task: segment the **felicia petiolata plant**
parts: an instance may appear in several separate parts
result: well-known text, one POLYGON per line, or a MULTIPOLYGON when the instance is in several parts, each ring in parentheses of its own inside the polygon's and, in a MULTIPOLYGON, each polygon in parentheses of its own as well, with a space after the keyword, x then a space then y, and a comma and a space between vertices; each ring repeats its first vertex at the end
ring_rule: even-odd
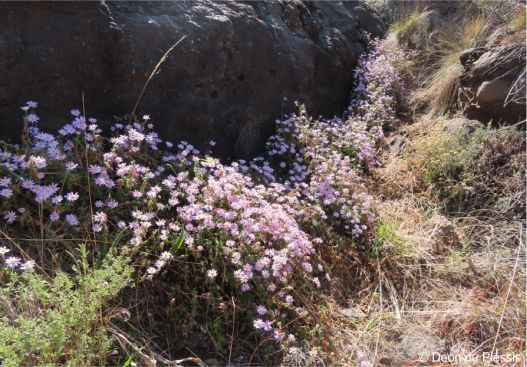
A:
POLYGON ((96 263, 109 252, 128 258, 144 281, 160 275, 165 269, 173 267, 189 286, 205 285, 236 296, 257 331, 269 335, 284 347, 295 348, 294 321, 305 313, 296 293, 298 284, 320 287, 326 273, 317 259, 317 250, 324 240, 315 236, 316 228, 329 225, 354 243, 367 242, 376 220, 376 200, 369 194, 361 178, 364 171, 376 164, 375 145, 383 136, 382 128, 393 123, 402 81, 400 71, 406 59, 382 41, 372 41, 372 50, 360 59, 356 74, 355 98, 342 118, 313 120, 301 106, 299 112, 276 123, 276 134, 269 139, 264 156, 253 160, 223 164, 186 142, 175 144, 160 139, 148 117, 124 120, 112 125, 110 139, 102 137, 97 121, 74 109, 69 122, 55 134, 43 132, 38 127, 37 102, 30 101, 23 107, 25 128, 22 146, 6 146, 0 150, 0 188, 2 219, 2 237, 18 239, 0 246, 0 256, 9 272, 67 270, 69 254, 74 253, 76 240, 86 243, 96 263), (190 261, 177 263, 178 258, 190 261))
POLYGON ((276 123, 277 134, 272 136, 267 143, 265 156, 257 158, 244 168, 244 172, 250 171, 265 183, 278 182, 289 188, 297 189, 302 193, 301 200, 308 205, 314 213, 320 213, 320 220, 335 226, 344 234, 356 238, 363 236, 375 221, 375 200, 367 194, 361 178, 361 173, 369 167, 376 165, 375 148, 378 141, 384 137, 383 127, 390 127, 396 122, 396 110, 401 104, 404 85, 404 72, 407 59, 403 52, 386 41, 372 39, 370 43, 371 51, 362 56, 355 71, 355 88, 352 94, 352 100, 343 118, 322 119, 314 120, 307 115, 304 107, 300 106, 298 113, 276 123))

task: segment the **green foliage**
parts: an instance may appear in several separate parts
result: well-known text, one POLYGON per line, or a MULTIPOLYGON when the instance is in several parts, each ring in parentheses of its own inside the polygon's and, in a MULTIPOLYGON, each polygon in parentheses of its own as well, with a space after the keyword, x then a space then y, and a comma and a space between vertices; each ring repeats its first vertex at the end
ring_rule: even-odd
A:
POLYGON ((478 129, 471 133, 466 130, 462 130, 454 134, 447 132, 443 121, 439 121, 435 126, 422 135, 415 138, 412 144, 412 148, 408 152, 411 163, 411 167, 416 171, 421 171, 423 182, 427 187, 431 187, 437 197, 444 198, 453 192, 453 186, 467 182, 470 173, 464 170, 468 162, 473 161, 478 155, 481 149, 483 143, 488 137, 488 131, 484 129, 478 129))
POLYGON ((32 271, 28 271, 21 274, 3 274, 7 279, 0 290, 0 360, 2 366, 84 366, 103 365, 113 343, 105 327, 108 316, 105 309, 109 300, 117 295, 130 281, 131 269, 121 257, 108 257, 99 268, 88 268, 85 255, 82 262, 76 269, 76 275, 72 277, 63 272, 59 272, 50 280, 44 276, 32 271))
POLYGON ((525 204, 524 186, 525 174, 525 138, 522 133, 512 129, 495 130, 479 128, 472 132, 464 130, 454 134, 446 132, 442 123, 438 123, 435 127, 415 139, 412 144, 412 149, 408 150, 411 167, 417 174, 421 174, 424 185, 431 190, 435 197, 441 201, 449 211, 465 210, 469 206, 475 208, 492 207, 498 205, 507 206, 503 212, 520 213, 524 210, 525 204))
POLYGON ((390 252, 398 254, 408 251, 408 244, 403 241, 397 233, 397 229, 396 225, 380 220, 377 227, 377 231, 374 237, 372 245, 372 255, 376 257, 380 257, 390 252))
POLYGON ((467 162, 471 161, 476 158, 480 151, 482 144, 488 136, 487 130, 482 129, 478 129, 472 135, 465 131, 458 135, 454 136, 447 136, 443 139, 438 141, 431 151, 431 159, 425 163, 426 171, 424 179, 425 183, 430 184, 434 184, 453 180, 458 181, 468 178, 463 170, 467 162))
POLYGON ((185 235, 185 231, 183 227, 181 230, 181 232, 178 238, 171 248, 170 251, 171 252, 174 254, 176 254, 183 244, 184 243, 185 235))

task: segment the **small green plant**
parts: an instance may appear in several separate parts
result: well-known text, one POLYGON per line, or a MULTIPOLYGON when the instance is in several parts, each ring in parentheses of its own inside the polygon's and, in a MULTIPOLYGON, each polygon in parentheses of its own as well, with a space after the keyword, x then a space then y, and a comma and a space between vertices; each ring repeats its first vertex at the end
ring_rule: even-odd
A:
POLYGON ((384 254, 388 252, 393 252, 398 253, 404 250, 405 244, 403 240, 398 236, 396 227, 394 224, 380 221, 377 228, 377 232, 374 238, 372 248, 372 256, 380 257, 384 254))
POLYGON ((105 325, 108 315, 105 308, 109 300, 117 295, 130 281, 131 269, 121 257, 108 257, 99 268, 88 268, 85 255, 83 261, 75 270, 76 275, 72 277, 63 272, 57 273, 52 280, 34 271, 27 271, 21 274, 2 274, 7 280, 0 290, 0 362, 1 366, 81 366, 104 365, 113 343, 112 337, 108 335, 105 325))
POLYGON ((477 208, 502 206, 510 214, 521 213, 525 205, 524 195, 525 155, 525 138, 521 133, 513 129, 494 130, 490 128, 478 128, 471 132, 465 129, 453 133, 446 131, 444 122, 439 119, 434 126, 413 140, 411 149, 408 150, 409 166, 422 180, 424 185, 444 206, 450 213, 470 208, 477 208))
POLYGON ((471 173, 465 170, 466 165, 477 157, 483 143, 488 136, 487 131, 483 129, 479 129, 470 135, 466 132, 456 136, 447 136, 444 141, 439 141, 432 153, 432 158, 426 166, 425 183, 436 185, 439 190, 441 195, 446 195, 449 188, 442 190, 441 185, 470 184, 471 178, 471 173))
POLYGON ((444 121, 440 120, 430 129, 423 135, 416 137, 413 143, 413 148, 410 152, 411 166, 416 170, 421 170, 423 182, 427 187, 431 187, 437 197, 443 197, 454 192, 453 187, 459 184, 469 184, 471 179, 471 172, 465 169, 468 164, 476 159, 479 154, 484 143, 489 136, 489 132, 483 128, 479 128, 470 133, 464 128, 455 133, 447 132, 444 121))

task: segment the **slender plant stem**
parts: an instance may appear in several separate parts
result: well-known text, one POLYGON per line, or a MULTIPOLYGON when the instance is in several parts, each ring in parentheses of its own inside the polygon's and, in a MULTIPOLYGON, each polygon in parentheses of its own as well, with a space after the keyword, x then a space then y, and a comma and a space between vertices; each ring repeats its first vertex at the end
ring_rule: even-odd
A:
POLYGON ((129 122, 130 123, 133 117, 147 87, 159 68, 166 60, 168 56, 175 48, 177 46, 186 38, 186 35, 182 37, 168 49, 158 62, 151 73, 149 77, 144 85, 138 98, 130 115, 129 122))

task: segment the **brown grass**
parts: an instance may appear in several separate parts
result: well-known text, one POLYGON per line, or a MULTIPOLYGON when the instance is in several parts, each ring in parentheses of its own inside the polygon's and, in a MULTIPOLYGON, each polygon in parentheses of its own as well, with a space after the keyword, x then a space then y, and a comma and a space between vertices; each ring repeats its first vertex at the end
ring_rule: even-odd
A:
POLYGON ((425 52, 425 65, 423 73, 424 77, 420 87, 413 96, 414 103, 424 103, 428 104, 433 112, 441 114, 447 112, 455 103, 457 99, 457 91, 459 87, 459 77, 463 69, 460 60, 460 56, 461 52, 471 47, 476 43, 485 23, 485 18, 480 15, 463 21, 458 29, 458 22, 447 22, 447 24, 443 29, 439 30, 438 34, 425 52))
POLYGON ((472 144, 461 143, 457 136, 445 132, 442 125, 445 119, 434 116, 455 111, 458 78, 462 70, 459 55, 464 49, 482 45, 493 31, 502 26, 516 29, 524 20, 525 7, 521 6, 519 14, 507 13, 508 5, 501 2, 490 3, 484 8, 464 7, 428 40, 419 40, 419 29, 429 27, 428 17, 434 17, 420 4, 409 1, 388 36, 406 47, 417 48, 412 73, 416 76, 418 88, 411 101, 412 106, 425 107, 425 114, 416 123, 403 125, 387 139, 383 148, 382 166, 373 170, 370 185, 382 202, 380 213, 381 220, 394 226, 402 251, 361 263, 358 255, 354 253, 355 263, 345 253, 334 268, 336 274, 344 274, 347 268, 356 274, 340 285, 338 303, 328 301, 328 342, 332 347, 331 366, 359 366, 358 352, 373 366, 420 366, 418 355, 410 356, 401 346, 403 335, 421 335, 444 344, 444 353, 481 356, 485 353, 516 356, 521 361, 493 363, 489 359, 472 364, 462 363, 434 364, 447 366, 524 366, 526 361, 526 315, 525 180, 525 137, 512 129, 509 134, 502 131, 479 132, 482 140, 472 139, 472 144), (437 168, 440 180, 426 180, 430 168, 437 168), (452 196, 457 198, 457 211, 451 211, 448 202, 452 196), (436 195, 440 186, 444 195, 436 195))
MULTIPOLYGON (((485 353, 513 354, 525 361, 526 306, 525 289, 525 243, 523 237, 524 218, 511 219, 495 208, 453 216, 443 213, 441 202, 427 190, 418 174, 421 167, 415 167, 415 154, 405 154, 419 136, 424 144, 432 131, 437 129, 437 119, 426 118, 413 125, 405 126, 395 133, 398 137, 406 136, 407 145, 400 154, 385 154, 383 166, 374 171, 372 181, 376 182, 376 190, 383 202, 380 214, 383 220, 393 224, 402 243, 406 244, 407 252, 377 263, 377 275, 368 278, 366 291, 348 298, 345 306, 332 304, 329 311, 333 329, 328 335, 333 346, 332 365, 358 366, 357 353, 363 353, 373 365, 419 366, 418 356, 409 357, 401 346, 401 338, 406 335, 424 335, 448 346, 448 353, 460 355, 474 354, 480 357, 485 353), (453 247, 445 242, 439 253, 434 253, 434 243, 443 238, 437 235, 444 226, 451 226, 459 238, 459 244, 453 247), (342 317, 342 306, 352 310, 352 317, 342 317), (398 268, 388 267, 390 261, 398 264, 398 268), (397 276, 392 274, 395 269, 397 276)), ((488 359, 472 366, 493 366, 488 359)), ((521 364, 496 364, 507 367, 521 364)), ((371 273, 375 267, 369 266, 371 273)))

